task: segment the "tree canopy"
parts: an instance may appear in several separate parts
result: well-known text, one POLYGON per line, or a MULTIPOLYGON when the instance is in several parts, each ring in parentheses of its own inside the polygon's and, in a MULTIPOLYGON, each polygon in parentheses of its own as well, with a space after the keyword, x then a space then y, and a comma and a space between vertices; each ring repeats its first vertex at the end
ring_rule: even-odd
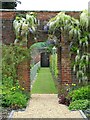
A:
POLYGON ((1 1, 2 7, 2 9, 15 9, 18 3, 22 4, 21 3, 21 2, 17 0, 10 0, 12 1, 8 0, 10 1, 1 1))

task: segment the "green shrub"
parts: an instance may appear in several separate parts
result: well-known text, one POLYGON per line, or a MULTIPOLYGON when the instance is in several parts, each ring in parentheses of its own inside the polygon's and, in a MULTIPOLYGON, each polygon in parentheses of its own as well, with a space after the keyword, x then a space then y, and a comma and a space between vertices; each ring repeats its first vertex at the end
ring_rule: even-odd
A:
POLYGON ((25 94, 21 94, 23 93, 20 91, 14 91, 16 92, 9 91, 9 94, 5 94, 3 97, 3 106, 8 107, 8 106, 13 108, 13 109, 17 108, 21 108, 26 107, 27 103, 27 98, 25 94))
POLYGON ((82 110, 87 109, 90 107, 90 94, 89 96, 90 92, 90 85, 86 85, 88 86, 84 86, 75 90, 71 91, 68 95, 68 97, 72 98, 72 100, 69 106, 69 109, 72 110, 80 110, 78 109, 82 110))
POLYGON ((90 107, 90 100, 89 102, 86 98, 86 100, 75 100, 75 101, 70 103, 69 108, 71 110, 84 110, 90 107))
POLYGON ((83 99, 81 100, 90 99, 90 94, 89 96, 90 92, 90 85, 88 85, 83 87, 82 87, 76 90, 74 90, 68 94, 70 95, 68 96, 72 97, 72 101, 79 100, 83 99))
POLYGON ((2 106, 5 107, 10 107, 17 108, 15 107, 20 108, 25 107, 28 99, 29 97, 28 98, 28 94, 25 93, 24 88, 20 87, 18 80, 13 86, 13 81, 12 77, 8 77, 4 76, 3 78, 2 93, 2 106))

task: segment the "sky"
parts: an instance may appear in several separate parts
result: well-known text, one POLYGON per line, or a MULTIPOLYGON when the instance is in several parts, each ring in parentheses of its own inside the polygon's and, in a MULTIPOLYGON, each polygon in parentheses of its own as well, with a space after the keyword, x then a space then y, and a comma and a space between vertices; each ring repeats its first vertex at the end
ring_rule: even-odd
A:
POLYGON ((15 9, 20 10, 34 10, 38 11, 41 10, 41 11, 43 10, 48 11, 46 10, 51 11, 62 11, 60 10, 64 11, 62 10, 69 11, 81 11, 85 9, 88 9, 88 3, 90 0, 19 0, 23 3, 17 5, 17 8, 15 9))

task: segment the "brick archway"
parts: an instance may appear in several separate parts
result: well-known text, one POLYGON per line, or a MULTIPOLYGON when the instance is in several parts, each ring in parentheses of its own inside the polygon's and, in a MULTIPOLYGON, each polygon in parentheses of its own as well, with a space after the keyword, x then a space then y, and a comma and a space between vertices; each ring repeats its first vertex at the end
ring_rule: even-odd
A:
MULTIPOLYGON (((72 81, 71 69, 70 65, 70 61, 68 47, 68 43, 65 43, 64 41, 66 38, 62 35, 61 34, 60 41, 59 40, 57 50, 58 58, 58 82, 61 83, 71 83, 72 81)), ((14 11, 4 11, 0 12, 0 20, 2 20, 2 31, 0 31, 2 35, 2 42, 5 44, 9 44, 14 42, 15 36, 13 30, 13 26, 12 24, 15 17, 17 13, 21 13, 25 14, 27 12, 25 11, 20 11, 22 12, 14 11)), ((28 38, 27 49, 33 44, 36 42, 42 42, 46 40, 47 38, 47 33, 46 35, 43 31, 43 26, 45 23, 46 22, 51 18, 55 16, 58 12, 52 12, 54 11, 50 12, 46 11, 37 12, 36 10, 37 14, 37 19, 39 19, 40 25, 40 29, 39 27, 37 33, 38 37, 37 41, 36 41, 31 40, 33 39, 33 35, 31 34, 29 34, 28 38)), ((26 91, 30 91, 30 61, 25 61, 21 63, 20 64, 18 67, 18 75, 20 83, 26 90, 26 91)), ((80 14, 80 12, 65 12, 68 14, 76 18, 78 18, 80 14)))
MULTIPOLYGON (((68 45, 69 47, 68 43, 65 43, 64 40, 65 39, 64 36, 61 35, 60 40, 58 44, 59 44, 57 48, 57 56, 58 60, 57 58, 58 68, 58 83, 61 84, 67 83, 70 84, 72 83, 72 75, 71 66, 71 62, 69 54, 68 45)), ((30 64, 30 61, 25 61, 21 63, 18 68, 18 76, 23 76, 21 77, 24 79, 22 79, 19 77, 19 80, 22 82, 20 82, 23 87, 28 91, 30 90, 30 66, 29 68, 30 64)), ((29 41, 27 47, 28 45, 27 50, 28 48, 29 47, 35 43, 35 41, 31 42, 33 41, 29 41)), ((43 39, 42 41, 40 40, 36 42, 43 42, 43 39)), ((30 38, 32 38, 32 35, 30 35, 30 38)))

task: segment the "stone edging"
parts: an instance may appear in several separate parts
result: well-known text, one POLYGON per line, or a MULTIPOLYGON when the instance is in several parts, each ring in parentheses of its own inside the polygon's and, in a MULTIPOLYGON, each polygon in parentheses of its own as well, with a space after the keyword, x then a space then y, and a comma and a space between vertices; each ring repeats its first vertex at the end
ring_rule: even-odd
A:
MULTIPOLYGON (((16 110, 12 110, 10 114, 9 115, 8 119, 6 120, 12 120, 12 117, 15 111, 16 110)), ((82 110, 79 110, 80 113, 85 120, 89 120, 88 119, 85 114, 84 114, 82 110)), ((21 111, 22 111, 22 110, 21 109, 21 111)))
POLYGON ((82 110, 79 110, 80 113, 85 120, 89 120, 88 119, 82 110))
POLYGON ((8 120, 12 120, 12 117, 14 113, 14 110, 12 110, 9 115, 7 119, 8 120))
MULTIPOLYGON (((58 12, 62 11, 62 12, 66 10, 40 10, 36 9, 38 10, 31 9, 33 10, 27 10, 21 9, 23 10, 11 9, 0 9, 0 12, 19 12, 24 11, 28 12, 26 11, 31 12, 29 11, 36 12, 58 12)), ((81 12, 81 10, 67 10, 65 11, 68 12, 81 12)))

